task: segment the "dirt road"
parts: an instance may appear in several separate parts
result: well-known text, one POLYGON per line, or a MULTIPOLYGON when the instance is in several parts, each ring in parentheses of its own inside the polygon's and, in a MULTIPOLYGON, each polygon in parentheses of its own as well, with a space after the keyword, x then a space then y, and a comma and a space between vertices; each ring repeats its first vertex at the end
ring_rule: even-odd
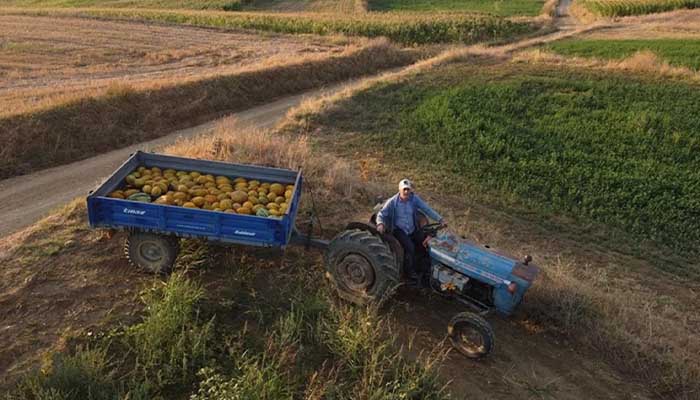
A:
MULTIPOLYGON (((0 237, 4 236, 30 225, 56 208, 78 196, 85 195, 93 189, 131 154, 137 150, 152 151, 164 145, 173 143, 179 139, 209 133, 219 120, 215 120, 205 124, 176 132, 149 142, 134 145, 74 163, 53 168, 32 174, 0 181, 0 237), (36 196, 37 192, 47 194, 42 196, 36 196)), ((340 89, 342 85, 309 92, 300 95, 284 98, 262 106, 257 107, 233 115, 236 119, 236 126, 243 128, 263 129, 270 128, 280 120, 289 109, 297 105, 305 98, 340 89)))

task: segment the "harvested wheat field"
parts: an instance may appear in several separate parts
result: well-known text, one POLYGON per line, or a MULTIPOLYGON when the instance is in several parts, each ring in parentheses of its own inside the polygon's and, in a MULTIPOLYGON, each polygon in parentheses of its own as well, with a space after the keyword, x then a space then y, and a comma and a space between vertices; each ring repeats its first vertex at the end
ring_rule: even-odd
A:
POLYGON ((221 74, 228 74, 247 69, 307 58, 317 58, 352 47, 350 42, 325 38, 227 32, 190 27, 164 26, 124 22, 113 22, 84 19, 0 15, 0 115, 11 115, 86 96, 98 96, 111 91, 120 91, 126 86, 135 89, 148 88, 193 80, 221 74))
POLYGON ((685 39, 700 39, 700 9, 692 10, 681 10, 665 13, 647 15, 621 18, 618 23, 582 36, 584 37, 612 40, 615 39, 655 39, 662 38, 685 39))

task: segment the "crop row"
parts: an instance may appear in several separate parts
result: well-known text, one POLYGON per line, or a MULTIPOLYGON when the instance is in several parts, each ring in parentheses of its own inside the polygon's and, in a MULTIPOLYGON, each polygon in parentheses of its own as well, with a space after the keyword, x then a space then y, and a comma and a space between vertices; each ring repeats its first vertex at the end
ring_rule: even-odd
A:
POLYGON ((343 15, 312 13, 233 13, 209 11, 185 11, 122 9, 83 9, 64 11, 21 10, 21 14, 55 15, 66 14, 86 17, 150 21, 206 27, 248 29, 293 34, 316 34, 320 35, 337 34, 367 37, 386 37, 395 42, 407 45, 438 43, 472 43, 481 41, 500 40, 532 31, 535 27, 531 23, 511 21, 503 18, 489 15, 458 13, 449 14, 445 13, 427 15, 423 14, 391 13, 352 15, 343 15))
POLYGON ((595 14, 606 17, 616 17, 649 14, 663 12, 686 8, 691 9, 700 7, 700 0, 584 0, 581 3, 586 9, 595 14))

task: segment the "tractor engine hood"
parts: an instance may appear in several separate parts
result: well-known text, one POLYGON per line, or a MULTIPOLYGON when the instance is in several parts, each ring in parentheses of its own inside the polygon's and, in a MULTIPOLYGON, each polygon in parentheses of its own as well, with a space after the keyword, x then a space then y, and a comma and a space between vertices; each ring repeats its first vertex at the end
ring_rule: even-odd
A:
POLYGON ((480 277, 481 280, 494 286, 509 284, 512 280, 523 281, 524 286, 529 286, 536 276, 539 270, 536 266, 524 263, 500 253, 488 246, 480 245, 462 238, 450 232, 443 232, 429 241, 431 257, 456 270, 473 278, 480 277))

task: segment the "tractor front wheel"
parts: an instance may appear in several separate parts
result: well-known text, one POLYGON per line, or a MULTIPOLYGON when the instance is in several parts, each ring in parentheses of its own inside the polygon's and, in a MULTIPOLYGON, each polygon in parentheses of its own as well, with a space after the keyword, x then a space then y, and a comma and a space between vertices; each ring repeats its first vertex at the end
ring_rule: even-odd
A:
POLYGON ((357 304, 364 304, 382 300, 397 286, 399 279, 395 258, 389 246, 378 237, 368 231, 357 229, 349 229, 336 236, 331 242, 325 255, 325 264, 329 276, 335 284, 340 296, 344 299, 357 304))
POLYGON ((494 345, 494 333, 489 323, 482 317, 474 313, 468 312, 464 312, 458 314, 453 317, 448 326, 448 335, 452 344, 460 353, 469 358, 476 359, 484 357, 493 351, 494 345))
POLYGON ((141 232, 131 232, 128 237, 125 244, 124 251, 127 258, 131 264, 149 273, 162 275, 167 274, 171 271, 179 251, 179 242, 177 238, 170 237, 156 234, 141 232))

